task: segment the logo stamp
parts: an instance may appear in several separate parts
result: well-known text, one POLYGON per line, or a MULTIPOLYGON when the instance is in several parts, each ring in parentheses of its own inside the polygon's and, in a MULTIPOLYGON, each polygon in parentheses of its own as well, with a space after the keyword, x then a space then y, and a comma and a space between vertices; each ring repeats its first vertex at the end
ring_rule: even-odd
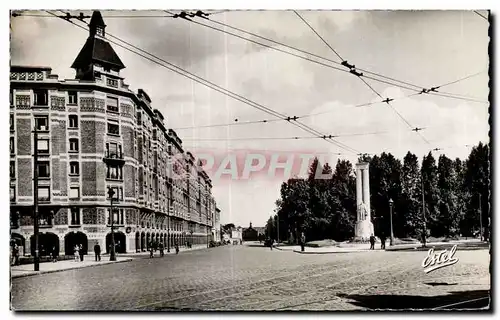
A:
POLYGON ((456 264, 460 260, 454 256, 457 249, 457 245, 455 245, 449 250, 444 250, 438 253, 435 253, 433 247, 429 250, 427 255, 422 262, 422 266, 425 273, 429 273, 433 271, 438 269, 456 264))

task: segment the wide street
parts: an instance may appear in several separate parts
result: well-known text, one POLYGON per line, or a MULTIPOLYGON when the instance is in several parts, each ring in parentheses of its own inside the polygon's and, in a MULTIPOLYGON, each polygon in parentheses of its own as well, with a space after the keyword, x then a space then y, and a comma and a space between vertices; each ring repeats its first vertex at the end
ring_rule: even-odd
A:
POLYGON ((346 310, 387 309, 479 308, 488 306, 488 292, 490 285, 488 250, 457 251, 455 255, 459 260, 457 264, 425 274, 421 265, 427 251, 410 251, 387 252, 383 251, 329 254, 304 254, 275 250, 256 245, 237 245, 193 251, 152 259, 138 259, 128 262, 12 279, 12 305, 14 310, 112 310, 116 311, 177 310, 225 310, 230 311, 249 310, 346 310))

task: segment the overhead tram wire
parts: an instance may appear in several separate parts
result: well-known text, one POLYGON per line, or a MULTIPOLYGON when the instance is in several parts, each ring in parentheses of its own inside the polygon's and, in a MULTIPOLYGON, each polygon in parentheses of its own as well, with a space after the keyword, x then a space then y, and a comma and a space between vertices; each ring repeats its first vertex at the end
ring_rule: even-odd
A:
MULTIPOLYGON (((300 49, 266 37, 226 24, 216 20, 210 19, 201 15, 194 14, 190 14, 189 17, 197 16, 225 27, 268 41, 299 52, 339 65, 343 64, 334 60, 300 49)), ((225 33, 244 40, 287 54, 315 63, 338 70, 338 71, 349 72, 344 69, 339 69, 334 67, 309 58, 291 53, 268 45, 224 30, 184 17, 184 19, 196 24, 221 32, 225 33)), ((380 78, 386 79, 388 80, 384 80, 365 75, 363 75, 364 78, 398 87, 404 89, 418 92, 422 91, 424 87, 386 76, 360 68, 355 68, 364 73, 374 75, 380 78), (390 80, 394 82, 386 81, 390 80), (392 83, 396 82, 400 84, 392 83), (407 86, 400 85, 402 84, 407 86)), ((480 103, 487 103, 487 101, 482 101, 475 97, 465 96, 453 93, 445 92, 441 92, 445 94, 456 96, 455 98, 480 103)), ((438 96, 435 91, 430 91, 429 94, 438 96)), ((166 11, 167 13, 172 14, 171 12, 166 11)), ((443 95, 441 97, 449 97, 443 95)))
MULTIPOLYGON (((175 16, 171 15, 120 15, 103 15, 103 18, 107 18, 105 19, 112 18, 172 18, 175 16)), ((35 14, 27 13, 27 14, 20 12, 13 12, 12 15, 14 17, 30 17, 51 18, 62 18, 58 16, 39 14, 35 14)))
POLYGON ((373 135, 389 133, 389 131, 379 131, 377 132, 358 133, 348 134, 328 135, 324 137, 297 136, 285 137, 253 137, 231 138, 183 138, 183 141, 243 141, 264 140, 301 140, 318 139, 322 139, 330 137, 338 138, 343 137, 362 136, 373 135))
MULTIPOLYGON (((107 32, 108 36, 126 44, 154 58, 163 62, 163 64, 149 57, 135 51, 127 47, 109 39, 107 40, 114 44, 140 56, 165 68, 178 74, 188 78, 209 88, 217 91, 266 113, 282 119, 288 119, 292 118, 264 106, 233 92, 223 88, 207 80, 193 74, 173 64, 127 42, 107 32), (182 71, 175 70, 177 69, 182 71)), ((288 122, 315 136, 325 136, 324 134, 298 121, 288 121, 288 122)), ((323 139, 326 141, 352 153, 359 153, 359 151, 350 147, 347 145, 332 139, 323 139)), ((88 29, 77 24, 72 21, 64 19, 64 16, 59 16, 62 19, 84 30, 88 31, 88 29)), ((57 16, 57 15, 47 11, 51 15, 57 16)))
MULTIPOLYGON (((358 73, 354 70, 355 66, 350 65, 329 45, 319 34, 298 12, 294 10, 294 13, 328 46, 343 62, 346 62, 345 66, 350 68, 351 73, 353 73, 372 91, 378 96, 382 99, 384 99, 380 93, 376 90, 367 82, 362 78, 362 74, 358 73)), ((431 143, 419 132, 418 128, 414 128, 408 121, 405 117, 402 116, 400 112, 398 112, 396 108, 389 102, 394 100, 393 99, 387 98, 384 100, 391 108, 406 124, 410 129, 415 131, 427 144, 431 143)))
MULTIPOLYGON (((288 52, 241 36, 195 21, 188 19, 186 19, 192 22, 215 30, 229 34, 242 39, 248 41, 264 46, 270 49, 294 56, 314 63, 340 71, 350 73, 346 69, 339 68, 305 57, 288 52)), ((364 78, 394 86, 407 90, 418 92, 423 91, 414 88, 422 88, 420 86, 385 76, 359 68, 356 68, 359 70, 369 74, 373 74, 379 77, 387 79, 415 87, 413 88, 409 87, 365 75, 363 75, 364 78)), ((207 19, 209 21, 221 24, 228 27, 266 40, 312 56, 340 65, 339 63, 333 60, 287 45, 271 39, 266 38, 250 32, 227 25, 215 20, 207 19)), ((431 95, 468 101, 480 103, 489 103, 488 101, 482 100, 475 97, 460 95, 454 93, 442 92, 439 93, 435 92, 424 92, 431 95)), ((168 18, 172 17, 174 18, 178 17, 174 15, 164 16, 137 16, 106 16, 104 17, 129 18, 148 18, 155 17, 161 18, 165 17, 168 18)), ((62 18, 59 16, 55 15, 32 15, 38 17, 47 17, 62 18)), ((209 13, 208 15, 218 14, 223 12, 217 12, 215 13, 209 13)), ((227 10, 228 12, 232 10, 227 10)))

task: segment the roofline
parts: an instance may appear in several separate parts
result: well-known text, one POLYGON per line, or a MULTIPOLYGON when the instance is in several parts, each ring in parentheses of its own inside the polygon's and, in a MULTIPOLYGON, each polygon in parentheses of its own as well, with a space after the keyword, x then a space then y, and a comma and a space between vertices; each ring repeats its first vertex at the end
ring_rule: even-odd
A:
POLYGON ((52 69, 51 67, 45 66, 31 66, 15 65, 11 65, 10 67, 10 71, 16 71, 12 69, 34 69, 47 71, 51 71, 52 69))

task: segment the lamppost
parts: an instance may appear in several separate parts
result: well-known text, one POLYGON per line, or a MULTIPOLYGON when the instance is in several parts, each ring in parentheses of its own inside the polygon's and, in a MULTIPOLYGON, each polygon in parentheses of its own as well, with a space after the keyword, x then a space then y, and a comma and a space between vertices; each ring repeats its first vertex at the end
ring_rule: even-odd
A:
POLYGON ((108 195, 110 199, 110 210, 111 230, 111 242, 110 257, 110 261, 116 261, 115 247, 114 234, 114 224, 113 205, 113 198, 115 194, 114 190, 110 187, 108 187, 108 195))
POLYGON ((392 214, 393 208, 393 202, 392 197, 390 200, 389 198, 390 214, 390 246, 393 246, 394 241, 393 230, 392 214))
POLYGON ((167 210, 167 253, 170 253, 170 210, 171 206, 169 206, 167 210))
POLYGON ((34 271, 39 271, 40 258, 39 251, 39 233, 38 200, 38 134, 36 125, 35 124, 34 133, 34 177, 33 181, 34 185, 34 208, 33 212, 34 232, 34 263, 34 271))

